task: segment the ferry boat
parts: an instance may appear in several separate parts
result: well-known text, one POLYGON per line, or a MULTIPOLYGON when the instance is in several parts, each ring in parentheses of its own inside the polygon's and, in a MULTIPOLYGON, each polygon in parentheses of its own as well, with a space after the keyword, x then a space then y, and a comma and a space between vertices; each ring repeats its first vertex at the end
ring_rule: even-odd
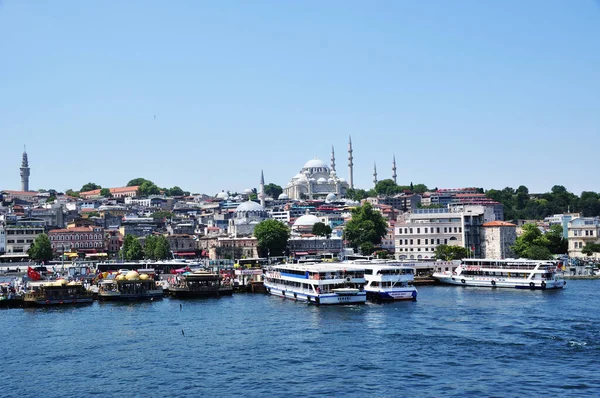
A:
POLYGON ((169 282, 169 294, 175 297, 185 298, 194 297, 213 297, 227 295, 232 295, 233 291, 233 286, 229 283, 224 283, 222 279, 221 275, 207 271, 198 270, 193 272, 188 272, 172 277, 169 282))
POLYGON ((338 265, 330 264, 283 264, 272 266, 265 270, 264 277, 264 286, 269 294, 277 296, 319 305, 346 304, 366 303, 366 294, 364 290, 365 280, 364 269, 352 268, 344 268, 338 265))
POLYGON ((563 277, 562 272, 556 261, 519 259, 463 259, 461 263, 454 271, 437 272, 432 275, 442 283, 467 286, 494 287, 540 290, 563 288, 566 283, 563 277))
POLYGON ((63 278, 59 280, 41 281, 32 281, 28 282, 27 289, 23 297, 23 306, 39 306, 62 305, 85 304, 89 304, 93 302, 93 295, 85 289, 81 282, 69 282, 63 278))
POLYGON ((142 273, 141 275, 136 271, 128 271, 126 274, 122 273, 117 274, 114 278, 109 278, 99 281, 98 298, 105 301, 137 301, 158 299, 163 297, 163 290, 148 274, 142 273))
POLYGON ((415 286, 411 284, 414 280, 414 268, 410 266, 405 266, 393 261, 379 260, 356 260, 342 263, 346 267, 350 267, 358 269, 364 269, 366 284, 364 289, 366 292, 368 300, 376 302, 404 300, 416 300, 418 291, 415 286))

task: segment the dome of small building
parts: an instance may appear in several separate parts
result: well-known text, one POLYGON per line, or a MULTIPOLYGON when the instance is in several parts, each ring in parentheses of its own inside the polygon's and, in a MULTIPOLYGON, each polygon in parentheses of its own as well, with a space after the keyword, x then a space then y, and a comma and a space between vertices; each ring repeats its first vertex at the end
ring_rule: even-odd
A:
POLYGON ((321 222, 319 218, 313 215, 309 214, 305 214, 297 219, 292 226, 297 227, 311 227, 315 224, 319 222, 321 222))
POLYGON ((326 197, 326 201, 329 202, 335 201, 336 199, 336 194, 334 193, 329 193, 326 197))
POLYGON ((278 200, 288 200, 289 198, 289 196, 287 194, 283 193, 278 196, 278 200))
POLYGON ((254 193, 253 192, 253 190, 248 188, 249 189, 246 189, 242 192, 247 195, 254 193))
POLYGON ((321 160, 316 158, 314 159, 312 159, 305 163, 304 168, 303 166, 304 169, 313 168, 328 168, 327 164, 321 160))
POLYGON ((264 211, 264 209, 260 204, 253 201, 246 201, 241 204, 236 208, 235 213, 241 212, 256 211, 264 211))
POLYGON ((222 191, 216 195, 217 200, 218 199, 227 200, 229 196, 226 192, 222 191))

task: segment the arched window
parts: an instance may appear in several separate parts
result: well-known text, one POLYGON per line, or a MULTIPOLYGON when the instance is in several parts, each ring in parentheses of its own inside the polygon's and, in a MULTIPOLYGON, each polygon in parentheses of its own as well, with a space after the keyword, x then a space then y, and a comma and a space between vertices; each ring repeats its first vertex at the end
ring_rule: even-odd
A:
POLYGON ((79 242, 75 243, 75 248, 79 248, 79 243, 77 243, 79 242))

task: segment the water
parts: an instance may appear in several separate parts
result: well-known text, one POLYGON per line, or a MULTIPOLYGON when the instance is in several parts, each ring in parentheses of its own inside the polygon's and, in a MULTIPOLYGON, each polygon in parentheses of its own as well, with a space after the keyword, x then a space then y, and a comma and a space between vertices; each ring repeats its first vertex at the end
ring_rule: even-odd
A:
POLYGON ((184 301, 170 299, 149 303, 126 304, 100 303, 78 308, 0 310, 0 324, 4 337, 1 342, 3 395, 8 397, 159 396, 403 396, 600 396, 600 316, 597 309, 599 281, 568 281, 567 289, 560 291, 526 291, 453 287, 420 287, 418 302, 340 307, 316 307, 263 295, 236 295, 219 299, 184 301))

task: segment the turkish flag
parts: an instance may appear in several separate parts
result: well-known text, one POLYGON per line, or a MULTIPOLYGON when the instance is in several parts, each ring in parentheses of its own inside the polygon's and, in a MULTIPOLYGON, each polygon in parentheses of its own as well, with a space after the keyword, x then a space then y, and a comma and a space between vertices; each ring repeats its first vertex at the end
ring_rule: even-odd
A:
POLYGON ((41 274, 37 271, 30 267, 28 267, 27 274, 30 279, 35 281, 41 279, 41 274))

